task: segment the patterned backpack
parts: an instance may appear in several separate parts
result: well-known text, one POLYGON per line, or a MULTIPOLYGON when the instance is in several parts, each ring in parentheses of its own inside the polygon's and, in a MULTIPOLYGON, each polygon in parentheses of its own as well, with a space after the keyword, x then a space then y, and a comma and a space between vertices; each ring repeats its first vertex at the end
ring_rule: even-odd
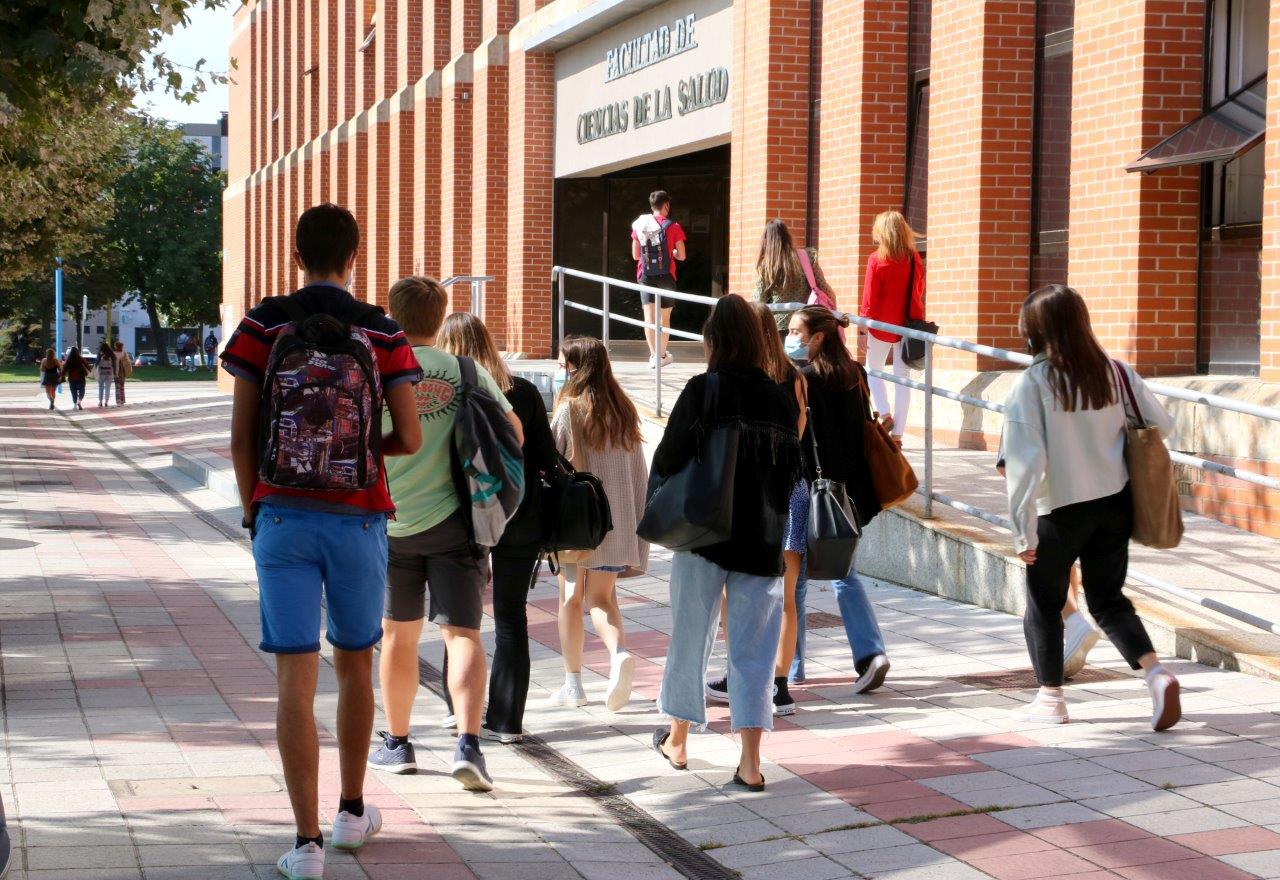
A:
POLYGON ((525 491, 523 453, 514 428, 502 408, 489 391, 479 384, 475 363, 470 357, 458 356, 458 362, 462 380, 462 393, 455 415, 452 456, 453 476, 473 548, 491 549, 499 542, 508 523, 517 511, 525 491))
POLYGON ((277 299, 291 321, 277 335, 268 358, 262 393, 259 479, 270 486, 295 489, 351 491, 369 488, 382 478, 380 449, 382 396, 381 381, 371 342, 359 323, 381 308, 363 303, 350 322, 326 313, 308 314, 291 295, 277 299))

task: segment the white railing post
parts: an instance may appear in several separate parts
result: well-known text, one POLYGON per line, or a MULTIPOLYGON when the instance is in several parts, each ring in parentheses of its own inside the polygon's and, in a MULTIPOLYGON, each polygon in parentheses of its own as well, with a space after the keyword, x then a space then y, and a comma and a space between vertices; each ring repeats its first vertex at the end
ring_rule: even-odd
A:
POLYGON ((925 448, 924 471, 924 514, 927 518, 933 516, 933 369, 933 356, 934 346, 931 341, 925 341, 924 392, 924 430, 925 448))
POLYGON ((472 279, 470 283, 471 291, 471 313, 483 321, 483 291, 484 283, 478 279, 472 279))
POLYGON ((602 317, 602 341, 607 350, 610 342, 610 286, 607 282, 602 285, 603 289, 602 300, 602 310, 604 313, 602 317))
POLYGON ((557 342, 556 349, 553 353, 553 357, 559 357, 559 353, 563 346, 565 335, 565 274, 558 269, 553 271, 558 283, 558 311, 557 342))
POLYGON ((658 418, 662 418, 662 387, 661 376, 663 359, 659 353, 663 350, 661 333, 662 325, 662 291, 656 287, 653 291, 654 297, 654 345, 655 381, 655 413, 658 418))

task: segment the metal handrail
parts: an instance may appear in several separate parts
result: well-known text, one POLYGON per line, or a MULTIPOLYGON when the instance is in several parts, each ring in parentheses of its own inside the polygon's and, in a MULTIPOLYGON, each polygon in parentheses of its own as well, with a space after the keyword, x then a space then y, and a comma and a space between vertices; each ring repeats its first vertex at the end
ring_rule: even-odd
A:
POLYGON ((459 283, 470 283, 471 303, 470 312, 479 318, 484 319, 485 291, 486 283, 495 280, 495 276, 489 275, 480 276, 470 275, 457 275, 449 278, 441 282, 441 286, 447 288, 459 283))
MULTIPOLYGON (((879 370, 868 370, 869 375, 924 392, 925 463, 923 484, 915 492, 924 497, 924 516, 932 519, 934 501, 1012 532, 1012 520, 933 490, 933 397, 940 397, 1001 414, 1007 410, 1004 405, 936 386, 933 381, 933 347, 938 345, 1027 366, 1034 360, 1027 354, 957 339, 845 313, 851 323, 870 329, 878 329, 925 342, 924 381, 901 377, 879 370)), ((652 293, 659 308, 663 297, 715 305, 716 298, 669 291, 558 266, 553 268, 552 279, 558 283, 559 342, 563 343, 565 307, 572 308, 602 317, 604 343, 608 343, 608 325, 611 320, 659 331, 657 324, 610 313, 610 287, 652 293), (564 280, 567 275, 603 284, 603 309, 565 300, 564 280)), ((1256 628, 1280 635, 1280 624, 1130 568, 1128 578, 1140 584, 1212 610, 1256 628)), ((1147 381, 1146 386, 1156 394, 1268 420, 1280 421, 1280 409, 1269 408, 1147 381)), ((1280 489, 1280 480, 1172 451, 1171 458, 1180 463, 1274 489, 1280 489)), ((769 304, 774 312, 794 311, 804 307, 803 303, 769 304)), ((656 411, 661 416, 661 362, 657 362, 656 411)), ((702 341, 701 335, 666 328, 661 333, 702 341)))

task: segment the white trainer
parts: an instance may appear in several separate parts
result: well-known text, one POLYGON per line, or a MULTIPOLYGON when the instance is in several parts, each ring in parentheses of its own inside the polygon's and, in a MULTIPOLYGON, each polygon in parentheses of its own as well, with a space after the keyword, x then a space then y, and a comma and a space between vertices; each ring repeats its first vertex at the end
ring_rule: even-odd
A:
POLYGON ((871 692, 879 688, 884 682, 891 665, 887 657, 882 654, 877 654, 871 660, 867 668, 854 683, 853 692, 859 694, 871 692))
POLYGON ((1072 678, 1079 674, 1086 664, 1088 652, 1099 642, 1100 633, 1082 612, 1077 611, 1069 616, 1065 623, 1064 648, 1064 678, 1072 678))
POLYGON ((440 720, 439 727, 443 729, 453 730, 457 728, 457 720, 456 715, 452 713, 448 713, 440 720))
POLYGON ((278 872, 289 880, 323 880, 325 859, 324 849, 313 842, 309 842, 303 846, 293 849, 281 856, 277 863, 278 872))
POLYGON ((1070 722, 1064 697, 1055 697, 1042 694, 1037 694, 1036 698, 1029 704, 1013 712, 1013 716, 1016 720, 1033 723, 1054 724, 1062 724, 1070 722))
POLYGON ((1161 731, 1171 728, 1181 719, 1180 694, 1180 684, 1174 676, 1161 668, 1158 668, 1146 676, 1146 683, 1151 693, 1153 704, 1152 726, 1154 731, 1161 731))
POLYGON ((612 656, 610 676, 606 693, 605 705, 608 710, 616 712, 625 706, 630 699, 635 666, 634 657, 624 650, 612 656))
POLYGON ((584 691, 580 685, 576 685, 566 682, 560 689, 548 698, 548 704, 554 706, 579 707, 585 706, 588 700, 584 691))
POLYGON ((338 813, 333 823, 331 843, 334 848, 344 850, 353 851, 358 849, 379 832, 382 826, 382 819, 378 807, 366 803, 363 815, 357 816, 345 811, 338 813))

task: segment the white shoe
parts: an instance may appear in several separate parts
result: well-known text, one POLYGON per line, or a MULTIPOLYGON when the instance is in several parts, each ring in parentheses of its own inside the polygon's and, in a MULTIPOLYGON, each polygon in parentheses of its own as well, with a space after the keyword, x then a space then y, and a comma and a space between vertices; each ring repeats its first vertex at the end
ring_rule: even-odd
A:
POLYGON ((657 363, 657 355, 652 353, 648 361, 648 368, 651 370, 655 370, 657 363))
POLYGON ((325 856, 324 849, 313 842, 309 842, 302 847, 293 849, 281 856, 277 863, 278 872, 289 880, 323 880, 325 856))
POLYGON ((348 812, 339 812, 333 823, 331 843, 334 848, 351 851, 357 850, 372 837, 378 833, 383 825, 379 809, 367 803, 362 816, 355 816, 348 812))
POLYGON ((1026 706, 1014 711, 1012 715, 1016 720, 1033 723, 1056 724, 1069 723, 1069 718, 1064 697, 1052 697, 1041 694, 1037 694, 1036 698, 1026 706))
POLYGON ((1078 611, 1069 616, 1065 624, 1064 653, 1064 678, 1072 678, 1079 674, 1085 665, 1088 653, 1099 641, 1100 635, 1083 613, 1078 611))
POLYGON ((441 729, 455 730, 457 726, 457 719, 455 714, 449 713, 442 718, 439 725, 441 729))
POLYGON ((669 350, 664 352, 661 361, 664 367, 672 364, 674 359, 670 351, 669 350))
POLYGON ((510 733, 493 731, 486 726, 482 725, 479 735, 481 739, 488 741, 494 741, 503 744, 513 744, 523 742, 524 733, 510 733))
POLYGON ((627 652, 623 651, 614 655, 611 661, 610 676, 606 693, 605 705, 608 710, 616 712, 625 706, 630 698, 635 665, 634 657, 627 652))
POLYGON ((1154 675, 1147 673, 1146 682, 1151 693, 1153 704, 1152 726, 1154 731, 1163 731, 1175 725, 1181 718, 1180 695, 1180 685, 1175 676, 1160 668, 1154 675))
POLYGON ((873 657, 866 670, 859 677, 854 685, 853 692, 859 694, 874 691, 882 685, 890 668, 890 663, 887 657, 881 653, 873 657))
POLYGON ((581 707, 587 704, 588 700, 581 686, 566 682, 560 689, 548 698, 548 704, 554 706, 581 707))

